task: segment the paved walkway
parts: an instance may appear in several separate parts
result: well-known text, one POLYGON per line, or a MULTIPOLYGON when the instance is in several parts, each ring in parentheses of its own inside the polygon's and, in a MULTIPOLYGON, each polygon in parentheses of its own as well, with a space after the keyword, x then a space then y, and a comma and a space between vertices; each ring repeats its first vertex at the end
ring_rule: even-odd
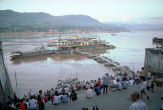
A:
MULTIPOLYGON (((111 91, 107 94, 103 95, 103 94, 99 96, 94 96, 93 98, 89 99, 85 98, 85 94, 83 90, 78 92, 78 100, 74 102, 70 101, 68 103, 64 104, 60 104, 56 106, 51 104, 51 102, 47 103, 45 109, 46 110, 82 110, 82 107, 92 107, 93 105, 97 105, 99 108, 99 110, 128 110, 129 106, 133 103, 132 102, 130 98, 130 95, 133 91, 138 90, 140 85, 135 85, 133 86, 128 88, 128 89, 120 91, 112 92, 111 91)), ((163 87, 160 88, 156 87, 154 93, 148 92, 146 93, 149 94, 150 98, 148 101, 144 95, 143 101, 148 105, 149 110, 160 110, 161 104, 162 106, 163 101, 161 101, 160 97, 163 93, 163 87)))

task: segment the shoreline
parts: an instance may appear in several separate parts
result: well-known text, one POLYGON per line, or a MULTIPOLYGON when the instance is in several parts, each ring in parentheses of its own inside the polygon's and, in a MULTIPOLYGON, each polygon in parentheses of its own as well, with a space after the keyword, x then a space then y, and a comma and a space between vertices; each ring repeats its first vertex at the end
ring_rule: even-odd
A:
POLYGON ((120 31, 89 31, 91 32, 79 31, 75 32, 75 31, 70 32, 64 31, 66 32, 17 32, 13 33, 15 32, 11 33, 0 33, 0 37, 5 36, 19 36, 17 35, 29 36, 30 34, 30 36, 45 35, 50 34, 48 35, 53 34, 79 34, 94 33, 117 33, 120 31))

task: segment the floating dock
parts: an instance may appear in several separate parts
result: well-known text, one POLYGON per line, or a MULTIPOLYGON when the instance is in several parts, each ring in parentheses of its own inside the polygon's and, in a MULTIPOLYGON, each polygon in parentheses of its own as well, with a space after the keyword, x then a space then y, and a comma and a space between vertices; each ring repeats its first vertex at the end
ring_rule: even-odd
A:
POLYGON ((100 63, 102 63, 106 66, 110 66, 117 75, 121 73, 124 74, 125 73, 129 75, 131 77, 133 77, 134 72, 128 67, 126 66, 121 66, 120 63, 116 62, 115 62, 111 59, 104 56, 100 56, 85 52, 75 51, 72 53, 79 54, 84 56, 88 56, 86 57, 91 58, 95 60, 100 63))

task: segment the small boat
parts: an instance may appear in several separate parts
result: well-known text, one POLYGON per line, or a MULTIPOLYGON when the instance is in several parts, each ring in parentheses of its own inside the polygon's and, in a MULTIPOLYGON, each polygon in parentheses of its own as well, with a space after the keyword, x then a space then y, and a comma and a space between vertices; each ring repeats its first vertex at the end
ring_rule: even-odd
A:
POLYGON ((113 33, 109 34, 112 36, 116 36, 118 34, 113 33))

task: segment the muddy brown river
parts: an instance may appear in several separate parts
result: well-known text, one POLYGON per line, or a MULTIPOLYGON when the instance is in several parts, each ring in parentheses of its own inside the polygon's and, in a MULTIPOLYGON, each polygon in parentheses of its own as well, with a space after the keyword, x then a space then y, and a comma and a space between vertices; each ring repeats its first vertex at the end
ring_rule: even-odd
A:
MULTIPOLYGON (((0 38, 3 42, 3 45, 5 61, 9 74, 13 88, 19 97, 21 97, 31 89, 35 93, 41 89, 46 90, 56 86, 57 81, 60 79, 68 79, 73 78, 77 76, 81 80, 94 80, 102 76, 107 72, 110 74, 115 75, 111 68, 103 66, 105 64, 100 64, 95 61, 84 56, 77 55, 71 54, 49 55, 37 57, 24 58, 16 61, 10 61, 10 53, 14 50, 29 51, 41 46, 41 44, 46 45, 55 38, 56 38, 60 35, 40 35, 38 36, 4 36, 0 38), (17 86, 15 85, 17 81, 17 86)), ((109 33, 98 33, 100 39, 109 42, 117 47, 116 49, 112 50, 106 50, 95 54, 108 57, 112 59, 121 63, 121 65, 126 65, 130 67, 134 71, 140 70, 144 63, 145 49, 149 47, 153 47, 152 42, 152 38, 156 36, 163 36, 163 32, 161 31, 159 32, 127 32, 117 33, 114 37, 109 33)), ((67 35, 61 35, 65 37, 70 37, 74 35, 69 34, 67 35)), ((90 36, 90 34, 79 35, 86 37, 90 36)))

